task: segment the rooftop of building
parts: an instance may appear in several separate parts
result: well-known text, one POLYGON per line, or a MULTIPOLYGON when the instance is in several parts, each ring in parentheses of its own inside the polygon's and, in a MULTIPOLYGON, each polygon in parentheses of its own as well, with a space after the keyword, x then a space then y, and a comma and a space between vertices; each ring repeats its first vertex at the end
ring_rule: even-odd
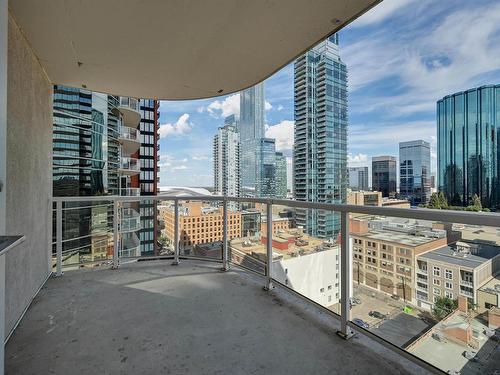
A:
POLYGON ((500 247, 489 244, 483 243, 477 241, 471 242, 460 241, 454 244, 447 245, 418 256, 422 259, 432 260, 455 265, 462 267, 473 269, 478 267, 496 257, 500 256, 500 247), (457 245, 457 243, 459 247, 462 243, 470 245, 477 248, 477 253, 469 251, 461 252, 457 245))
POLYGON ((495 294, 500 294, 500 274, 499 274, 494 277, 493 277, 488 281, 480 287, 480 290, 495 294))
POLYGON ((122 374, 235 374, 333 374, 348 365, 348 373, 399 374, 425 373, 422 369, 365 336, 359 336, 347 343, 334 333, 339 326, 337 319, 280 287, 268 292, 262 291, 263 277, 234 268, 227 272, 219 272, 219 264, 197 261, 183 261, 175 268, 165 261, 130 262, 115 270, 98 268, 67 271, 61 278, 51 278, 40 292, 6 346, 6 374, 93 374, 97 373, 122 374))
POLYGON ((479 240, 483 242, 489 241, 492 245, 496 245, 500 246, 500 228, 472 225, 459 225, 455 224, 453 229, 460 231, 464 240, 472 241, 479 240))
POLYGON ((174 196, 178 197, 187 196, 207 196, 212 195, 210 191, 205 188, 195 187, 186 187, 166 186, 162 186, 158 188, 160 192, 159 195, 174 196))
MULTIPOLYGON (((338 245, 319 238, 313 237, 303 233, 302 229, 296 228, 281 230, 277 233, 273 235, 273 244, 282 244, 289 243, 288 249, 280 249, 273 245, 273 258, 280 257, 285 259, 313 253, 337 247, 338 245)), ((266 246, 261 239, 241 238, 230 240, 230 246, 244 253, 255 256, 266 256, 266 246)))
POLYGON ((404 246, 415 247, 430 243, 439 240, 438 238, 428 237, 409 234, 398 232, 393 230, 375 229, 371 229, 365 233, 350 233, 357 237, 362 237, 368 240, 387 242, 395 243, 404 246))

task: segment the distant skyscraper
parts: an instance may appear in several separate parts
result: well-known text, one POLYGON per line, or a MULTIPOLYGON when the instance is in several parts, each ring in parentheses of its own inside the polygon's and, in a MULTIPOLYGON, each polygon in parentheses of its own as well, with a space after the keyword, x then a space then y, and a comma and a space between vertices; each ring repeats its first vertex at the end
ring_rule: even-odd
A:
POLYGON ((349 188, 355 191, 367 191, 369 187, 368 186, 368 167, 349 167, 349 188))
POLYGON ((214 173, 214 185, 215 193, 219 195, 240 197, 241 180, 240 171, 240 147, 239 136, 233 119, 225 120, 226 125, 218 129, 218 133, 214 136, 213 145, 214 173))
POLYGON ((437 163, 438 190, 443 192, 451 205, 469 205, 474 195, 480 197, 483 206, 490 208, 500 208, 500 148, 499 144, 500 134, 500 85, 488 85, 447 96, 437 102, 437 163))
MULTIPOLYGON (((347 68, 340 58, 337 33, 330 37, 297 59, 294 65, 295 120, 294 171, 294 195, 296 200, 303 201, 335 203, 345 203, 348 183, 347 170, 347 68)), ((329 211, 298 209, 296 215, 297 225, 303 226, 310 235, 326 238, 336 237, 340 229, 340 216, 329 211)))
POLYGON ((396 157, 392 156, 381 156, 377 157, 372 157, 372 188, 374 191, 378 191, 382 192, 382 197, 395 197, 396 194, 397 182, 396 157))
POLYGON ((264 84, 260 83, 253 87, 240 92, 240 119, 238 125, 238 131, 240 135, 241 149, 241 179, 242 187, 249 195, 258 195, 260 190, 266 190, 257 186, 259 177, 259 168, 262 164, 260 158, 261 139, 264 138, 264 108, 265 104, 264 97, 264 84))
POLYGON ((276 182, 275 178, 276 170, 276 156, 275 139, 267 138, 261 138, 258 142, 257 149, 257 157, 258 163, 256 167, 257 174, 256 175, 256 195, 259 197, 266 197, 271 198, 275 197, 276 191, 276 182))
POLYGON ((430 157, 430 144, 422 140, 417 140, 399 143, 400 186, 400 196, 410 201, 412 205, 426 204, 430 198, 431 188, 430 157))
POLYGON ((275 184, 276 189, 275 193, 275 197, 279 199, 285 199, 287 196, 287 161, 285 157, 282 152, 276 152, 275 184))

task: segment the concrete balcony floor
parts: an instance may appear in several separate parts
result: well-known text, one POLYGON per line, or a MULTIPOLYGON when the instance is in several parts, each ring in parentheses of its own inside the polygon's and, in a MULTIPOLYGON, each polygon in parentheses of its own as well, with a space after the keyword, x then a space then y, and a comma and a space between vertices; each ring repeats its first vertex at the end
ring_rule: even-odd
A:
POLYGON ((236 268, 228 272, 220 272, 216 263, 193 261, 184 261, 177 267, 171 266, 169 260, 127 263, 115 271, 105 268, 85 269, 67 272, 60 278, 51 278, 37 296, 6 346, 6 374, 285 374, 406 374, 425 373, 422 369, 363 335, 345 341, 335 334, 339 321, 280 287, 268 293, 262 289, 264 279, 236 268))

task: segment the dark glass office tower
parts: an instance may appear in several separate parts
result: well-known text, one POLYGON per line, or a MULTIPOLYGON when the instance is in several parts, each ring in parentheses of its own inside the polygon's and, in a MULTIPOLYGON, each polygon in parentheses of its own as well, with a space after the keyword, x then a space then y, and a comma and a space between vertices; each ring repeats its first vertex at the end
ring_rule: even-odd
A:
MULTIPOLYGON (((117 98, 103 94, 61 86, 54 86, 53 109, 53 193, 54 197, 69 196, 99 196, 116 194, 118 187, 118 151, 120 146, 118 142, 118 119, 114 110, 117 98)), ((112 219, 112 211, 108 202, 81 203, 67 204, 65 208, 75 208, 65 210, 63 215, 64 239, 74 238, 74 240, 64 242, 63 247, 66 263, 71 262, 73 257, 75 262, 93 261, 106 258, 109 224, 112 219)))
POLYGON ((374 191, 378 191, 382 192, 382 197, 388 197, 392 198, 396 197, 397 179, 396 158, 392 156, 381 156, 377 157, 372 157, 372 188, 374 191))
POLYGON ((430 144, 422 140, 414 140, 416 141, 401 142, 399 145, 400 184, 400 197, 410 201, 412 205, 427 204, 430 197, 431 188, 430 183, 430 144))
MULTIPOLYGON (((293 168, 294 194, 296 200, 303 201, 333 203, 345 203, 348 183, 347 160, 347 67, 340 57, 337 33, 319 44, 296 60, 294 66, 294 89, 295 123, 294 136, 295 140, 293 168)), ((303 227, 310 235, 326 238, 336 237, 340 229, 340 216, 329 211, 297 209, 296 218, 297 224, 303 227)))
POLYGON ((444 193, 451 205, 469 206, 474 195, 480 197, 483 207, 498 209, 500 204, 500 85, 488 85, 447 96, 437 102, 437 127, 438 189, 444 193))

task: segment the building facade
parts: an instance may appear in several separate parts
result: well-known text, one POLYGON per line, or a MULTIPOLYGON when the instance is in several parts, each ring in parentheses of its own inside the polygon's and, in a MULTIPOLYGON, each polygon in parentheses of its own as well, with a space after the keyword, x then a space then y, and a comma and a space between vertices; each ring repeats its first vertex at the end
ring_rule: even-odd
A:
MULTIPOLYGON (((303 201, 334 203, 345 203, 348 183, 347 168, 347 67, 340 57, 337 34, 330 37, 297 59, 294 64, 294 108, 295 117, 293 166, 294 196, 296 200, 303 201)), ((308 234, 324 238, 336 237, 340 229, 340 218, 337 214, 320 210, 297 209, 296 215, 297 225, 302 226, 308 234)))
POLYGON ((397 173, 396 158, 392 156, 380 156, 372 158, 372 188, 374 191, 378 191, 382 192, 382 197, 386 197, 395 198, 397 191, 397 173))
POLYGON ((443 297, 451 299, 456 299, 460 296, 466 297, 471 304, 478 304, 478 290, 493 277, 500 273, 500 247, 480 242, 459 241, 451 245, 441 247, 417 257, 416 278, 416 285, 418 305, 422 307, 430 309, 438 298, 443 297))
POLYGON ((438 190, 444 193, 448 200, 449 204, 466 206, 470 204, 474 195, 478 196, 482 203, 483 207, 494 208, 500 207, 500 191, 499 187, 500 169, 500 147, 498 143, 500 132, 500 85, 490 85, 459 92, 445 97, 437 102, 437 128, 438 190))
MULTIPOLYGON (((159 159, 159 101, 148 99, 140 99, 139 103, 140 107, 141 119, 140 125, 141 145, 139 153, 140 167, 139 184, 141 196, 155 195, 158 193, 159 175, 158 163, 159 159)), ((157 253, 158 223, 158 215, 156 205, 154 201, 142 201, 139 206, 141 218, 141 228, 139 232, 140 246, 141 255, 149 255, 157 253)))
POLYGON ((279 199, 286 199, 287 195, 287 162, 286 158, 282 152, 276 152, 275 157, 276 157, 275 174, 275 197, 279 199))
MULTIPOLYGON (((53 197, 68 196, 100 196, 117 194, 119 181, 119 154, 121 147, 119 141, 119 117, 116 112, 117 98, 85 90, 56 85, 54 87, 53 104, 53 197)), ((74 263, 106 259, 109 252, 108 239, 108 229, 112 220, 112 205, 104 201, 83 204, 68 203, 67 208, 74 208, 63 212, 63 230, 65 238, 75 239, 63 242, 63 253, 72 255, 74 263)))
POLYGON ((412 205, 427 204, 431 193, 430 147, 430 144, 424 140, 407 141, 399 143, 400 192, 400 197, 410 201, 412 205))
POLYGON ((269 138, 262 138, 258 141, 257 150, 257 160, 261 163, 257 166, 256 173, 256 184, 255 189, 257 197, 268 198, 273 198, 276 194, 276 156, 275 139, 269 138))
MULTIPOLYGON (((207 206, 200 202, 189 201, 180 203, 179 212, 179 248, 184 255, 192 255, 196 246, 199 245, 214 244, 219 245, 223 238, 223 209, 218 207, 207 206)), ((227 233, 229 241, 230 240, 241 236, 241 213, 238 211, 229 211, 227 233)), ((175 217, 174 206, 162 209, 162 213, 165 224, 165 234, 172 244, 174 237, 174 225, 175 217)), ((220 249, 220 245, 216 248, 220 249)))
POLYGON ((260 156, 261 140, 264 136, 265 131, 264 116, 265 107, 264 90, 264 84, 260 83, 256 85, 240 92, 240 118, 238 124, 238 131, 240 136, 241 148, 241 182, 243 190, 249 195, 256 195, 258 190, 259 168, 261 164, 260 156))
POLYGON ((349 188, 354 191, 368 191, 369 189, 368 175, 369 171, 368 172, 368 167, 349 167, 349 188))
POLYGON ((235 124, 228 124, 218 129, 218 133, 214 136, 213 143, 214 177, 214 193, 217 195, 240 197, 241 182, 240 165, 240 141, 238 132, 235 124))

